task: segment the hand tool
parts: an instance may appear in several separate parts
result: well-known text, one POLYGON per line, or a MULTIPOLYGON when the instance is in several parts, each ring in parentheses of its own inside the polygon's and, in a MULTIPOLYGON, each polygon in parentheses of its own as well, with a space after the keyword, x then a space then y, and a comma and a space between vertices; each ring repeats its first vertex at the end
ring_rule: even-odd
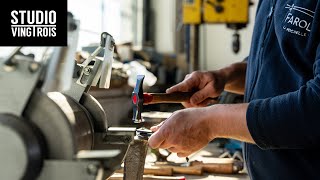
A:
MULTIPOLYGON (((143 87, 144 75, 138 75, 137 77, 137 81, 136 85, 132 94, 133 112, 133 122, 135 123, 139 123, 143 122, 142 117, 141 119, 141 114, 143 107, 143 105, 153 104, 166 103, 176 103, 189 102, 194 92, 185 92, 165 93, 143 93, 143 87)), ((217 103, 218 99, 216 98, 207 98, 217 103)))

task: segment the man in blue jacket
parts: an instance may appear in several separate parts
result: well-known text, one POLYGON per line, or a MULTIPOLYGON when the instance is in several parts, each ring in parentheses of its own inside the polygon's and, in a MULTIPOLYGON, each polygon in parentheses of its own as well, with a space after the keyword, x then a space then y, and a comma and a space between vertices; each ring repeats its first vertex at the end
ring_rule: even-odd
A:
POLYGON ((189 108, 176 112, 162 124, 152 128, 155 132, 148 142, 152 148, 164 148, 177 153, 181 157, 185 157, 202 148, 213 139, 218 137, 235 139, 245 142, 244 153, 249 174, 252 179, 319 179, 318 171, 320 167, 318 152, 320 145, 320 1, 316 0, 260 0, 256 17, 251 49, 246 62, 233 64, 228 67, 213 72, 194 72, 186 77, 184 81, 167 90, 168 93, 179 91, 190 91, 195 88, 199 89, 185 106, 189 108), (245 103, 230 105, 217 105, 206 107, 208 97, 218 97, 223 90, 245 94, 245 103))

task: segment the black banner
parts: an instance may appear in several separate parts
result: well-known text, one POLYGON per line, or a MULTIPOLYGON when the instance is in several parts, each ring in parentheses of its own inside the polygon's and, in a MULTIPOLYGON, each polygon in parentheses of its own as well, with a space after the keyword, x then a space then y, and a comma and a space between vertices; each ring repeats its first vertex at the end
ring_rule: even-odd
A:
POLYGON ((67 0, 48 1, 42 0, 10 0, 12 1, 7 1, 0 6, 0 22, 1 26, 0 31, 0 46, 67 46, 67 0))

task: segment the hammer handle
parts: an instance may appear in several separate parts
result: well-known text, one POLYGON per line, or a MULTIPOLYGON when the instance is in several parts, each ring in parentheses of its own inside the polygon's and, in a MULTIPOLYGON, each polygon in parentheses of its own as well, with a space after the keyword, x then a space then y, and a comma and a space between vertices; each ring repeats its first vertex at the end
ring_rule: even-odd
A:
POLYGON ((189 102, 189 101, 191 97, 194 93, 192 92, 176 92, 174 93, 149 93, 148 95, 152 96, 152 100, 148 102, 148 101, 144 103, 146 104, 150 104, 167 103, 174 103, 189 102))
MULTIPOLYGON (((189 102, 190 100, 190 99, 194 93, 195 92, 176 92, 172 93, 145 93, 144 96, 144 105, 152 104, 167 103, 176 103, 189 102)), ((218 101, 218 98, 208 98, 209 100, 218 101)))

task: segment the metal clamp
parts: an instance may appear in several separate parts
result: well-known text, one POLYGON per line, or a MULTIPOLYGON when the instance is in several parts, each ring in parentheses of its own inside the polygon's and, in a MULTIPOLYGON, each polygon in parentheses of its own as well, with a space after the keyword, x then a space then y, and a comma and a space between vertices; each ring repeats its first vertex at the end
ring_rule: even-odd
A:
POLYGON ((112 67, 113 55, 115 44, 113 37, 109 34, 105 32, 101 34, 101 40, 100 45, 83 63, 79 66, 82 66, 82 70, 80 76, 77 81, 77 84, 81 86, 86 88, 92 86, 97 86, 99 81, 99 87, 102 88, 108 89, 110 86, 111 75, 112 67), (96 57, 100 52, 104 51, 104 56, 103 60, 96 58, 96 57), (95 60, 94 66, 90 68, 89 64, 95 60))

